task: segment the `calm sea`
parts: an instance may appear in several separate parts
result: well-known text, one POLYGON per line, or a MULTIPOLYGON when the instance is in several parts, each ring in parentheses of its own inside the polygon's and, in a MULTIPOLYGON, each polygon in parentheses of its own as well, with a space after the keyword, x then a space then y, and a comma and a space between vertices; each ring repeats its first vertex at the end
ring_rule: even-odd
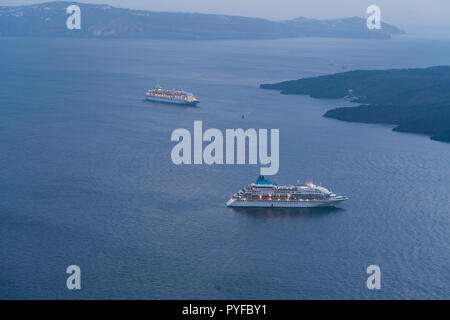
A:
POLYGON ((181 41, 0 38, 0 298, 44 298, 247 299, 321 299, 450 298, 450 144, 432 141, 426 136, 392 132, 390 126, 347 123, 321 117, 326 110, 351 104, 343 100, 320 100, 302 96, 289 96, 258 88, 259 84, 358 69, 403 68, 450 64, 450 43, 401 37, 388 41, 317 39, 294 39, 267 41, 181 41), (171 132, 178 127, 193 130, 193 120, 203 120, 203 128, 280 128, 280 171, 272 180, 282 184, 312 180, 351 198, 334 210, 241 210, 226 208, 225 203, 231 194, 257 178, 260 169, 255 165, 175 166, 171 161, 171 132), (143 92, 157 83, 167 88, 181 88, 193 92, 201 101, 198 108, 163 105, 143 101, 143 92), (79 265, 82 273, 81 290, 67 290, 65 269, 72 264, 79 265), (373 263, 381 268, 381 290, 368 290, 366 268, 373 263))

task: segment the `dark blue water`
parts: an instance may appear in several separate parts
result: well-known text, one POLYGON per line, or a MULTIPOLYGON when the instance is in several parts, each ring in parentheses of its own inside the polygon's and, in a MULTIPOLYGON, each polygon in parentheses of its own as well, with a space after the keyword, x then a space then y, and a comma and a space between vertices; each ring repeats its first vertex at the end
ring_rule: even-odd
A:
POLYGON ((299 39, 268 41, 206 41, 202 42, 131 40, 92 40, 0 38, 0 298, 85 298, 206 299, 259 298, 263 299, 352 298, 374 299, 391 298, 450 298, 450 209, 450 145, 429 140, 426 136, 392 132, 390 126, 346 123, 320 117, 327 109, 351 104, 342 100, 318 100, 303 96, 284 96, 277 92, 258 89, 258 84, 363 68, 417 67, 450 64, 450 43, 401 38, 390 41, 299 39), (335 210, 238 210, 225 207, 225 202, 233 192, 256 179, 260 169, 256 165, 224 166, 175 166, 170 159, 172 130, 183 127, 193 131, 193 120, 203 120, 203 128, 280 128, 280 172, 272 179, 280 183, 313 180, 351 198, 335 210), (143 102, 143 92, 156 83, 172 88, 183 88, 196 94, 201 101, 198 109, 143 102), (366 288, 366 267, 372 264, 380 265, 382 275, 382 290, 372 291, 366 288), (82 291, 66 289, 66 266, 78 264, 82 271, 82 291))

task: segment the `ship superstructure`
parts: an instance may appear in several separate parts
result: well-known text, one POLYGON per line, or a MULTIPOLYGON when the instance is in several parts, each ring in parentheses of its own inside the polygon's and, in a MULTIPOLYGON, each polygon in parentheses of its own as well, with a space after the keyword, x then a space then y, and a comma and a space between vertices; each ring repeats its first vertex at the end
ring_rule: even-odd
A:
POLYGON ((191 93, 187 92, 183 90, 173 90, 163 89, 158 84, 155 88, 148 90, 145 95, 145 99, 151 101, 165 103, 185 105, 196 106, 200 101, 191 93))
POLYGON ((268 180, 263 176, 259 176, 258 180, 235 193, 227 202, 227 206, 232 207, 271 207, 290 208, 313 207, 327 207, 334 206, 339 203, 348 199, 348 198, 334 194, 329 190, 323 187, 315 185, 311 183, 306 183, 302 185, 291 185, 279 186, 275 183, 268 180))

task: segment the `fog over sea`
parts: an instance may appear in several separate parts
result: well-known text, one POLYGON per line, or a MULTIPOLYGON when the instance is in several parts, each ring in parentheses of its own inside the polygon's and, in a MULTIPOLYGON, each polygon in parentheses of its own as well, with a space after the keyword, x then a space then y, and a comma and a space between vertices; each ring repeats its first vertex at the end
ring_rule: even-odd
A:
POLYGON ((428 136, 393 132, 390 125, 372 125, 342 122, 321 117, 324 112, 335 107, 353 105, 345 100, 323 100, 302 96, 281 95, 276 91, 258 89, 260 84, 358 69, 408 68, 450 64, 450 42, 401 36, 390 40, 314 39, 293 39, 254 41, 168 41, 0 37, 0 299, 105 299, 109 298, 156 299, 407 299, 450 298, 450 209, 450 144, 430 140, 428 136), (186 128, 192 132, 194 120, 203 120, 203 129, 252 128, 280 128, 280 171, 270 179, 280 184, 313 181, 350 198, 336 209, 230 209, 224 204, 235 191, 256 180, 260 167, 253 165, 174 165, 171 161, 171 132, 177 128, 186 128), (143 100, 144 91, 158 83, 164 88, 182 88, 195 94, 201 101, 197 108, 151 103, 143 100), (65 269, 71 264, 80 265, 82 290, 67 290, 65 269), (366 268, 373 264, 381 266, 382 290, 368 290, 366 268))

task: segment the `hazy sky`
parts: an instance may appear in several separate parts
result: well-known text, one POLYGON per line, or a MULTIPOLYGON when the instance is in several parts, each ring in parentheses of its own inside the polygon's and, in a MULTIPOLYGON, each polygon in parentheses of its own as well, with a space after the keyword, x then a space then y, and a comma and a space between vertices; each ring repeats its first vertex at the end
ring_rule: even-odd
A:
MULTIPOLYGON (((411 33, 426 35, 431 34, 450 37, 450 0, 84 0, 77 2, 110 4, 114 6, 159 11, 199 12, 260 17, 275 20, 289 19, 301 16, 323 19, 355 16, 366 17, 366 8, 373 3, 381 6, 382 20, 405 29, 411 33)), ((31 0, 1 0, 0 5, 17 5, 44 2, 49 1, 31 0)))

